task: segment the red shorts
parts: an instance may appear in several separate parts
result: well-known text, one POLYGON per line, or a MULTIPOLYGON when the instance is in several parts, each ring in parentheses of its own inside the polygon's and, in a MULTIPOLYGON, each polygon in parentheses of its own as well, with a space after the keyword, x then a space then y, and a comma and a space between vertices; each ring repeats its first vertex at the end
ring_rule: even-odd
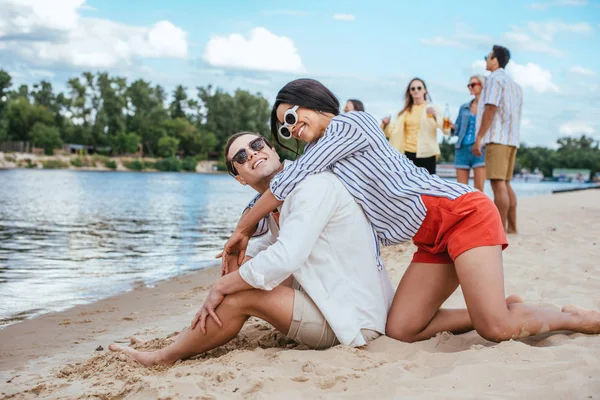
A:
POLYGON ((477 191, 465 194, 453 200, 447 198, 422 195, 422 199, 427 209, 426 216, 420 228, 412 240, 418 248, 413 257, 412 262, 419 263, 453 264, 456 257, 468 250, 478 247, 500 245, 505 249, 508 245, 499 213, 494 203, 483 193, 477 191))

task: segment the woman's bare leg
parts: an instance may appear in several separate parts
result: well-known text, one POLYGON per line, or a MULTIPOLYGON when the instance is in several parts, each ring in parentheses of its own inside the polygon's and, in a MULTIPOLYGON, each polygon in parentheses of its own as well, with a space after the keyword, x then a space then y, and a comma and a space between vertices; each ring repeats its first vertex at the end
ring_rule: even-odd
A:
POLYGON ((483 192, 486 178, 486 174, 485 167, 484 166, 480 167, 474 168, 474 187, 480 191, 483 192))
POLYGON ((280 286, 270 291, 256 290, 249 290, 226 296, 224 300, 219 306, 216 311, 223 324, 222 328, 217 325, 212 318, 208 318, 206 325, 207 335, 202 334, 199 328, 182 332, 180 337, 166 348, 157 351, 147 352, 138 351, 132 348, 115 344, 111 344, 108 348, 112 351, 124 352, 142 364, 147 366, 161 364, 171 364, 179 360, 203 353, 225 344, 237 336, 245 321, 252 315, 268 322, 284 334, 288 333, 292 318, 294 295, 294 290, 288 287, 280 286))
POLYGON ((481 336, 491 341, 500 341, 530 336, 536 334, 560 330, 566 330, 590 334, 600 334, 600 312, 580 309, 573 306, 566 306, 560 311, 538 308, 521 303, 507 304, 504 299, 504 282, 501 246, 492 246, 480 247, 466 251, 455 259, 456 271, 474 327, 481 336))
POLYGON ((456 170, 456 174, 457 182, 460 183, 464 184, 468 184, 469 178, 469 174, 470 170, 457 168, 456 170))
POLYGON ((440 332, 447 331, 455 333, 462 333, 474 329, 469 314, 466 309, 440 309, 441 304, 458 288, 458 278, 453 264, 443 264, 411 263, 402 278, 397 290, 389 312, 386 327, 386 335, 405 342, 412 342, 429 339, 440 332))

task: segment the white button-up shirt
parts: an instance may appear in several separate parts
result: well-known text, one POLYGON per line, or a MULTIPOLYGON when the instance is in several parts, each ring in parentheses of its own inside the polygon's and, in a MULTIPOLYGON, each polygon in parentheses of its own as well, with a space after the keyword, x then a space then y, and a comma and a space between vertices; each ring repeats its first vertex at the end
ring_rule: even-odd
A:
POLYGON ((486 80, 481 99, 478 104, 478 108, 476 124, 477 133, 479 132, 486 103, 498 107, 492 123, 482 140, 482 145, 489 143, 494 143, 518 147, 520 146, 520 128, 523 100, 521 87, 512 79, 507 75, 504 69, 500 68, 490 74, 486 80))
POLYGON ((366 344, 360 329, 369 329, 384 333, 387 316, 394 294, 394 290, 385 269, 377 269, 376 249, 372 236, 372 229, 361 208, 336 176, 328 171, 306 177, 291 193, 282 204, 278 228, 273 218, 269 217, 269 232, 251 242, 246 254, 253 258, 241 266, 239 271, 242 278, 253 287, 265 290, 271 290, 292 275, 317 306, 342 344, 356 346, 366 344))

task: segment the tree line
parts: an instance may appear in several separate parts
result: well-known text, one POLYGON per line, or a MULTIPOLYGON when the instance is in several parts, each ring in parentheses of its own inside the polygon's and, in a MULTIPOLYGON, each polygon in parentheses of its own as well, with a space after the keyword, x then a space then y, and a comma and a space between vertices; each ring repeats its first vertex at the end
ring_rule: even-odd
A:
MULTIPOLYGON (((87 72, 68 80, 65 92, 57 93, 50 82, 44 80, 31 86, 23 85, 13 88, 11 74, 0 69, 0 141, 28 141, 50 153, 66 143, 94 146, 99 153, 109 155, 133 154, 141 150, 147 156, 169 158, 177 155, 181 158, 220 159, 225 143, 231 134, 240 131, 258 132, 270 139, 269 119, 270 103, 259 93, 254 94, 240 89, 231 94, 210 85, 195 87, 195 96, 190 96, 186 87, 179 85, 169 94, 163 87, 141 79, 128 83, 127 79, 104 72, 87 72)), ((556 149, 522 146, 518 151, 515 169, 541 170, 545 176, 552 176, 552 168, 588 168, 594 173, 600 171, 600 153, 599 142, 590 137, 583 136, 579 138, 565 137, 558 140, 556 149)), ((455 146, 444 139, 441 145, 441 162, 453 162, 455 146)), ((295 155, 284 149, 278 149, 282 157, 293 159, 295 155)))

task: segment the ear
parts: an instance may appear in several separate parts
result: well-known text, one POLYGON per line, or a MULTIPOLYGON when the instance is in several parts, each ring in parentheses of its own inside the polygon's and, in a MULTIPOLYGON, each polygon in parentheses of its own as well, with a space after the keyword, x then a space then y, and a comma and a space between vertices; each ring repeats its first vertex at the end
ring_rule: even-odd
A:
POLYGON ((246 185, 248 184, 246 182, 239 174, 234 177, 240 184, 241 184, 245 186, 246 185))

